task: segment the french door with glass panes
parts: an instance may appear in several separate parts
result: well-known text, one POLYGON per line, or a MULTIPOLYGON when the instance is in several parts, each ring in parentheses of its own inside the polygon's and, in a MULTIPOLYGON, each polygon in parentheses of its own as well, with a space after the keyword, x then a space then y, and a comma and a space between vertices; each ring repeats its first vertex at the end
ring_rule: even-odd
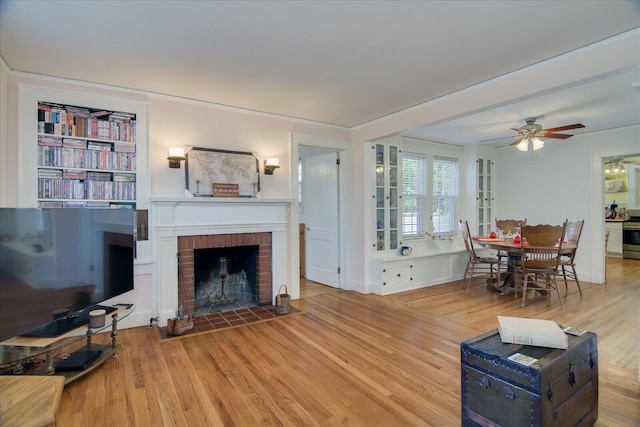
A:
POLYGON ((402 231, 400 226, 401 210, 401 178, 402 150, 399 144, 387 142, 375 142, 371 147, 375 154, 375 181, 373 198, 375 202, 375 249, 378 253, 386 251, 397 251, 401 242, 402 231))
POLYGON ((477 233, 481 236, 490 234, 492 230, 493 226, 492 220, 493 216, 493 203, 494 199, 493 190, 493 180, 494 162, 490 159, 478 158, 476 162, 477 166, 477 222, 478 226, 477 233))

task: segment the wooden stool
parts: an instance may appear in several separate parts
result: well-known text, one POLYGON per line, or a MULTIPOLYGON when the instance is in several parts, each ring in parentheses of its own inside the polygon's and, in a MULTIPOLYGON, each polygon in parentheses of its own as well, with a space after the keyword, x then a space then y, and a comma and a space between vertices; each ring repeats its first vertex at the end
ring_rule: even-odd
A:
POLYGON ((39 376, 35 375, 29 376, 16 375, 12 376, 0 376, 0 424, 7 427, 18 426, 48 427, 55 426, 55 417, 61 399, 65 381, 64 376, 39 376))

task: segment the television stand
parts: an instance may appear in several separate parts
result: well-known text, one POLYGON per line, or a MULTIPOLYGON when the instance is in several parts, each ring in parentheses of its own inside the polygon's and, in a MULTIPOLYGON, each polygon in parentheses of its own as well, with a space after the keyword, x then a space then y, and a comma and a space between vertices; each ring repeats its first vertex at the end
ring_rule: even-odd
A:
POLYGON ((66 334, 71 331, 76 330, 83 327, 89 323, 89 312, 96 309, 104 309, 107 315, 108 315, 116 311, 118 307, 95 305, 82 310, 57 319, 26 332, 21 335, 23 337, 56 338, 66 334))
POLYGON ((106 316, 105 325, 99 328, 91 328, 88 321, 61 336, 51 337, 18 336, 0 343, 0 373, 6 375, 60 375, 65 377, 65 384, 70 382, 87 374, 105 362, 108 358, 116 356, 120 346, 117 341, 117 323, 131 314, 135 309, 135 305, 130 305, 114 305, 115 310, 106 316), (55 366, 77 351, 84 351, 99 352, 98 357, 85 364, 74 366, 69 370, 57 372, 55 366), (111 341, 107 344, 100 344, 94 343, 94 335, 110 330, 111 341))

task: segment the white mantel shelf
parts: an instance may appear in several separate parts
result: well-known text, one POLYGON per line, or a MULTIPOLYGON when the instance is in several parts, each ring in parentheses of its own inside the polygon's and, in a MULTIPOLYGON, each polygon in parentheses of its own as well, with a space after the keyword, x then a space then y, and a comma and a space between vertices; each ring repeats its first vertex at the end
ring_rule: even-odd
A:
MULTIPOLYGON (((296 200, 288 199, 235 198, 191 197, 176 198, 165 197, 150 198, 150 228, 154 231, 151 236, 157 258, 156 268, 157 288, 157 305, 160 316, 160 325, 165 326, 167 318, 175 316, 178 301, 177 262, 176 252, 178 236, 271 232, 272 236, 272 283, 291 283, 290 253, 289 236, 291 224, 291 206, 296 200)), ((274 285, 272 299, 274 301, 278 287, 274 285)))
POLYGON ((290 222, 291 205, 295 200, 289 199, 231 198, 193 197, 177 198, 150 198, 152 226, 156 227, 156 231, 160 236, 174 229, 176 235, 183 235, 238 233, 260 232, 265 231, 275 232, 274 227, 287 229, 290 222))

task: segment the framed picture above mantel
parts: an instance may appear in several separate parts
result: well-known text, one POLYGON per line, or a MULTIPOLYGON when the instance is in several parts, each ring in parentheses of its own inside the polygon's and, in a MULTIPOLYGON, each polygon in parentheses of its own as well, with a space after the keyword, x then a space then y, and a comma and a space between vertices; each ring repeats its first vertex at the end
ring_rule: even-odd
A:
MULTIPOLYGON (((254 153, 203 148, 194 147, 186 153, 185 174, 185 185, 187 190, 196 197, 214 197, 214 183, 217 189, 237 187, 237 191, 232 192, 231 197, 259 197, 260 192, 259 169, 259 162, 254 153)), ((221 192, 217 191, 215 196, 219 196, 221 192)))

